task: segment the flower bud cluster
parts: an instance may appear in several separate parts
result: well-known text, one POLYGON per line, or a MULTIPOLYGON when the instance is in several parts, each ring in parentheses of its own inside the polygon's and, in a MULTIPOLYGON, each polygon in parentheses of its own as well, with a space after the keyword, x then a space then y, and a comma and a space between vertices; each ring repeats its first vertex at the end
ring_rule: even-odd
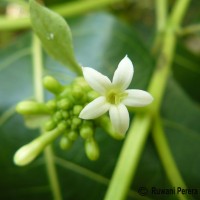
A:
POLYGON ((48 107, 52 114, 49 120, 44 124, 45 131, 50 131, 58 127, 63 127, 64 129, 60 141, 60 147, 64 150, 69 149, 76 140, 80 135, 85 141, 85 152, 89 159, 94 160, 98 158, 99 154, 99 150, 96 142, 94 138, 94 133, 96 126, 95 121, 91 121, 80 119, 79 115, 81 111, 86 104, 92 100, 97 97, 97 93, 92 90, 87 84, 83 78, 81 77, 76 78, 72 83, 72 84, 64 87, 59 84, 56 80, 51 77, 44 77, 44 85, 46 89, 55 94, 55 99, 47 102, 46 105, 48 107))
POLYGON ((17 112, 25 116, 29 116, 48 115, 48 120, 44 123, 43 128, 45 133, 28 144, 18 150, 15 155, 14 160, 17 165, 25 165, 32 161, 45 147, 59 137, 60 139, 60 148, 64 150, 69 149, 80 136, 84 141, 85 145, 85 152, 87 156, 90 160, 94 160, 98 159, 99 155, 99 149, 97 143, 95 139, 95 130, 97 127, 101 127, 108 133, 112 136, 117 139, 122 139, 119 135, 115 133, 111 124, 108 116, 105 115, 95 120, 85 120, 78 117, 80 113, 86 104, 98 97, 98 94, 92 90, 83 77, 79 77, 74 80, 70 85, 65 86, 61 85, 55 78, 48 76, 43 79, 44 86, 46 89, 55 95, 55 98, 50 100, 45 103, 40 103, 32 101, 25 101, 18 104, 16 108, 17 112))

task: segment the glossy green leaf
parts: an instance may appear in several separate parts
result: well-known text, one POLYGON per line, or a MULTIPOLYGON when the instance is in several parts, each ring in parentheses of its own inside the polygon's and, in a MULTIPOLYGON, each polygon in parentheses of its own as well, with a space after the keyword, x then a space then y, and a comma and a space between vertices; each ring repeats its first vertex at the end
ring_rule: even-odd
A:
POLYGON ((59 61, 78 74, 81 74, 81 68, 79 64, 78 64, 74 55, 72 40, 71 31, 67 23, 61 16, 54 12, 38 4, 35 0, 31 0, 30 3, 30 12, 31 22, 34 32, 37 34, 41 41, 44 47, 49 54, 57 60, 59 61))
POLYGON ((186 48, 183 44, 179 43, 178 45, 177 52, 175 56, 174 64, 173 68, 173 72, 175 77, 178 82, 183 88, 192 98, 198 102, 200 102, 200 93, 198 92, 196 92, 195 88, 200 85, 200 69, 199 65, 200 61, 200 57, 198 55, 194 55, 192 52, 187 49, 186 48))

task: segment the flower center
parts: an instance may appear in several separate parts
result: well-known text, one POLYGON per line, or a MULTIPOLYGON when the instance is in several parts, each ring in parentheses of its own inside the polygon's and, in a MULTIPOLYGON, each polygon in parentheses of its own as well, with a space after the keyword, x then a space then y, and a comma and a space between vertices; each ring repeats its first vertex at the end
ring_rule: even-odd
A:
POLYGON ((126 98, 127 94, 127 93, 124 92, 122 93, 114 91, 109 91, 106 96, 106 99, 109 103, 117 105, 118 104, 125 98, 126 98))

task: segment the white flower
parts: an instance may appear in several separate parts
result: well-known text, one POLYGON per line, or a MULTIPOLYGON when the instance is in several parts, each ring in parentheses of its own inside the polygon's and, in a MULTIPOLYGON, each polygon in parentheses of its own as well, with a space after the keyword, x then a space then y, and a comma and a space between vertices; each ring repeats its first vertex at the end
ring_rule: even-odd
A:
POLYGON ((79 117, 83 119, 93 119, 98 117, 109 111, 109 115, 114 128, 117 133, 121 134, 125 134, 129 126, 129 114, 126 106, 136 107, 140 107, 149 104, 153 101, 153 97, 147 92, 142 90, 134 89, 127 89, 131 82, 133 76, 134 70, 133 65, 130 59, 126 55, 120 62, 114 74, 112 82, 110 81, 108 77, 91 68, 87 67, 82 67, 84 77, 87 82, 94 90, 98 92, 101 96, 97 98, 85 106, 81 112, 79 117))

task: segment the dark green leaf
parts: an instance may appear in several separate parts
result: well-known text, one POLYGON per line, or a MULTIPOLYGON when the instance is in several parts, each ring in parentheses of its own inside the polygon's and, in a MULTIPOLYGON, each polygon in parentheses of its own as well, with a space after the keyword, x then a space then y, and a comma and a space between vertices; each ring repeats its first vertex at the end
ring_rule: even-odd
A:
POLYGON ((197 92, 196 90, 198 85, 199 87, 200 83, 200 69, 199 65, 200 61, 200 57, 196 55, 193 54, 188 50, 180 43, 179 43, 175 57, 173 69, 173 72, 176 79, 179 83, 184 89, 192 98, 198 102, 200 102, 200 92, 197 92))

